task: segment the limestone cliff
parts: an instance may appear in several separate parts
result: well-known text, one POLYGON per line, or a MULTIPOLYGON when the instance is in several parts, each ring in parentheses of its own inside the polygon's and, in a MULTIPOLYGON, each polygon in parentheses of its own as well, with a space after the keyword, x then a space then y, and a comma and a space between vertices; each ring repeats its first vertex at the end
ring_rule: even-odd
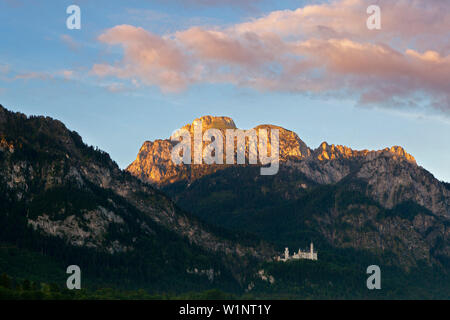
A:
MULTIPOLYGON (((198 178, 229 166, 226 162, 224 157, 224 165, 175 165, 171 159, 171 152, 176 142, 165 139, 166 140, 145 141, 138 153, 136 160, 127 167, 126 170, 137 177, 156 186, 161 186, 183 180, 192 181, 198 178)), ((260 125, 254 128, 258 136, 260 129, 266 129, 270 137, 270 130, 275 129, 279 129, 279 139, 280 161, 286 161, 290 159, 300 160, 310 157, 312 152, 296 133, 275 125, 260 125)), ((225 138, 226 134, 225 129, 238 129, 232 119, 227 117, 220 117, 204 116, 193 121, 192 124, 187 124, 181 128, 190 131, 192 138, 194 135, 194 124, 202 122, 202 133, 211 128, 219 129, 225 138)), ((246 141, 247 148, 245 152, 247 165, 249 156, 248 141, 246 141)), ((267 146, 270 152, 270 140, 267 146)), ((224 149, 226 149, 226 144, 224 138, 224 149)), ((236 153, 236 144, 234 148, 236 153)))
MULTIPOLYGON (((450 216, 450 194, 447 187, 432 176, 429 172, 417 165, 416 160, 400 146, 395 146, 376 151, 362 150, 353 150, 348 147, 340 145, 330 145, 324 142, 315 150, 310 149, 295 133, 278 126, 268 125, 261 125, 254 128, 257 132, 262 128, 271 129, 275 128, 279 130, 280 159, 281 166, 300 171, 310 179, 320 184, 334 184, 349 176, 355 176, 368 182, 367 195, 379 202, 386 208, 391 208, 402 202, 410 200, 425 207, 437 215, 450 216)), ((230 166, 226 164, 220 165, 174 165, 171 159, 171 151, 175 143, 168 140, 157 140, 153 142, 148 141, 143 144, 136 159, 126 170, 143 180, 159 187, 166 186, 172 183, 183 181, 189 184, 199 178, 230 166)), ((237 128, 234 122, 231 118, 206 116, 195 120, 192 124, 188 124, 184 128, 192 132, 194 123, 201 121, 204 129, 209 128, 217 128, 221 130, 237 128)), ((246 155, 248 157, 248 149, 246 155)))

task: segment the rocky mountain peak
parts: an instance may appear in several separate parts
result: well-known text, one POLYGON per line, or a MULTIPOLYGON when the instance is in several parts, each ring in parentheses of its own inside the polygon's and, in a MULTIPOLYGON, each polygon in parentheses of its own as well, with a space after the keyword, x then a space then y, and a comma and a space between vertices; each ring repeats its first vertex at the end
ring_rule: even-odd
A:
MULTIPOLYGON (((259 136, 259 129, 267 129, 268 136, 272 130, 277 129, 279 133, 279 154, 281 163, 295 162, 295 166, 304 167, 306 173, 311 179, 324 183, 335 183, 350 173, 347 167, 339 169, 336 160, 351 162, 370 162, 379 159, 390 159, 396 163, 405 162, 416 165, 415 159, 400 146, 395 146, 376 151, 364 150, 354 150, 347 146, 331 144, 324 142, 317 148, 312 150, 302 141, 296 133, 276 125, 262 124, 253 128, 259 136), (328 169, 319 174, 314 170, 309 173, 308 165, 300 163, 304 160, 318 164, 323 163, 328 169)), ((230 165, 175 165, 171 160, 171 151, 176 143, 165 138, 164 140, 146 141, 141 148, 136 159, 126 170, 143 180, 158 186, 166 185, 178 181, 184 180, 188 181, 197 179, 203 176, 225 168, 230 165)), ((212 128, 221 130, 224 135, 226 129, 237 129, 235 122, 229 117, 208 115, 196 119, 191 123, 186 125, 182 128, 189 130, 193 138, 194 125, 201 122, 203 132, 212 128)), ((204 147, 208 144, 204 143, 204 147)))
POLYGON ((348 159, 356 157, 359 157, 367 155, 369 151, 367 150, 358 151, 342 145, 333 145, 335 144, 330 145, 326 142, 322 142, 318 148, 314 150, 314 158, 315 158, 321 161, 339 159, 348 159))
POLYGON ((390 148, 386 148, 381 151, 385 153, 390 153, 394 158, 395 159, 404 159, 410 162, 415 163, 416 163, 416 161, 414 157, 408 153, 400 146, 393 146, 390 148))
POLYGON ((201 123, 202 125, 202 131, 205 131, 212 128, 223 130, 230 129, 235 129, 237 128, 234 122, 231 118, 223 116, 213 116, 207 115, 196 119, 190 124, 188 124, 182 127, 182 129, 186 129, 192 133, 194 128, 194 125, 197 124, 201 123))
MULTIPOLYGON (((180 165, 174 165, 171 160, 171 151, 175 143, 167 139, 163 140, 147 141, 141 147, 136 159, 126 170, 143 180, 157 185, 166 184, 190 177, 199 177, 211 173, 227 166, 228 165, 215 165, 211 166, 201 165, 190 166, 180 165)), ((278 126, 267 124, 255 126, 254 130, 258 136, 260 129, 267 129, 269 137, 272 129, 279 129, 279 139, 280 161, 287 161, 288 159, 299 160, 310 157, 311 151, 304 142, 300 139, 296 133, 278 126)), ((226 129, 238 129, 233 119, 223 116, 212 116, 208 115, 195 119, 193 122, 182 127, 190 132, 193 138, 194 126, 200 122, 202 125, 202 132, 212 128, 221 130, 224 135, 226 129)))
POLYGON ((291 131, 279 126, 267 124, 262 125, 257 125, 254 129, 257 133, 261 129, 275 129, 279 130, 279 140, 280 158, 285 161, 289 159, 296 159, 298 160, 307 158, 311 155, 311 151, 309 147, 303 142, 295 132, 291 131))
POLYGON ((380 156, 392 157, 395 160, 401 161, 405 160, 414 164, 416 164, 415 158, 404 150, 401 146, 395 146, 376 151, 370 151, 366 149, 362 150, 354 150, 346 146, 340 145, 330 145, 326 142, 322 142, 318 148, 313 151, 313 157, 318 160, 322 161, 340 159, 349 159, 358 157, 360 158, 365 157, 370 160, 380 156))

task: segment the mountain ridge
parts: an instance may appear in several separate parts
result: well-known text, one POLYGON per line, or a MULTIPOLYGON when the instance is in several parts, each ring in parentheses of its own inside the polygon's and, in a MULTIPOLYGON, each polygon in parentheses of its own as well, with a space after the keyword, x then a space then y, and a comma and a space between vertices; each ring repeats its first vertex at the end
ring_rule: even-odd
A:
MULTIPOLYGON (((378 150, 354 150, 346 146, 322 143, 315 149, 309 148, 299 137, 295 132, 273 125, 259 125, 254 129, 269 128, 275 128, 281 131, 279 140, 280 150, 280 165, 300 171, 314 181, 320 184, 331 184, 336 183, 353 172, 359 177, 368 181, 371 189, 367 191, 370 196, 376 198, 385 208, 391 208, 402 201, 411 200, 442 216, 448 216, 450 212, 450 195, 445 183, 439 181, 430 173, 418 165, 414 157, 401 146, 395 146, 378 150), (411 188, 416 191, 400 191, 405 189, 411 188), (385 179, 378 179, 382 175, 385 179), (401 193, 398 200, 397 193, 401 193), (414 172, 413 178, 409 175, 414 172)), ((228 164, 218 165, 197 165, 175 165, 171 160, 171 151, 176 142, 165 139, 146 141, 139 150, 137 157, 125 170, 142 180, 160 188, 176 182, 184 181, 189 184, 201 177, 232 166, 228 164)), ((207 123, 205 127, 212 128, 215 121, 221 124, 224 118, 230 127, 236 127, 232 118, 224 117, 215 118, 211 116, 204 116, 193 121, 197 122, 206 119, 207 123)), ((184 127, 192 129, 192 124, 184 127)), ((223 125, 220 130, 224 130, 223 125)), ((246 155, 248 159, 248 149, 246 155)))
MULTIPOLYGON (((252 128, 257 131, 260 129, 278 129, 280 132, 280 161, 285 162, 289 160, 303 160, 311 157, 321 161, 340 159, 348 159, 358 157, 366 157, 373 158, 381 154, 389 156, 390 155, 397 160, 405 160, 417 164, 415 159, 412 155, 408 154, 404 148, 400 146, 395 146, 378 150, 355 150, 349 147, 342 145, 330 145, 326 142, 322 142, 316 149, 312 149, 306 145, 296 133, 279 126, 270 124, 262 124, 252 128)), ((181 179, 174 177, 167 179, 168 176, 177 174, 176 166, 171 164, 170 152, 176 143, 168 139, 157 139, 153 141, 145 141, 141 147, 136 158, 125 170, 136 176, 155 185, 164 185, 168 179, 171 183, 181 179), (163 163, 157 163, 159 159, 164 159, 163 163), (144 171, 150 171, 151 173, 147 175, 144 171), (151 161, 146 159, 147 156, 151 157, 151 161)), ((226 129, 237 129, 233 118, 222 116, 218 117, 207 115, 196 119, 190 124, 185 125, 180 129, 186 129, 193 135, 193 128, 195 123, 202 123, 202 133, 208 129, 212 128, 221 130, 224 135, 226 129)), ((216 166, 216 170, 221 166, 216 166)))

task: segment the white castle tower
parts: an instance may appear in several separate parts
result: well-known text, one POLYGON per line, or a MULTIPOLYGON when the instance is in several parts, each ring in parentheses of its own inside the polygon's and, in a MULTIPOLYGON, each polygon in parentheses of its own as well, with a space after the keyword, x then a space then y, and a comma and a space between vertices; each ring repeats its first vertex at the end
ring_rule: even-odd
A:
POLYGON ((285 249, 284 258, 286 261, 289 260, 289 250, 287 246, 285 249))
POLYGON ((278 261, 283 261, 285 262, 289 260, 296 259, 318 260, 317 252, 314 252, 314 246, 312 242, 310 244, 310 251, 303 251, 299 248, 298 252, 294 252, 292 256, 290 256, 288 247, 285 248, 284 255, 276 257, 277 262, 278 261))

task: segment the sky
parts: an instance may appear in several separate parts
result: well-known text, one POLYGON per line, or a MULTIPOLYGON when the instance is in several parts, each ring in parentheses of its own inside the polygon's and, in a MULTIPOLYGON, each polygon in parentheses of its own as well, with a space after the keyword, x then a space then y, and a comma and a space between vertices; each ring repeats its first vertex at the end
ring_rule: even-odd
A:
POLYGON ((248 129, 260 124, 274 124, 296 132, 309 147, 316 148, 324 141, 357 149, 377 150, 399 144, 439 180, 450 181, 450 0, 345 0, 327 1, 209 0, 95 0, 54 0, 0 0, 0 104, 11 110, 29 114, 50 116, 64 122, 69 129, 77 131, 87 143, 106 150, 122 169, 132 162, 144 141, 168 138, 173 131, 203 115, 226 116, 232 117, 239 128, 248 129), (81 29, 68 29, 66 8, 74 3, 81 9, 81 29), (371 4, 380 7, 380 29, 368 29, 367 22, 371 15, 366 11, 371 4))

